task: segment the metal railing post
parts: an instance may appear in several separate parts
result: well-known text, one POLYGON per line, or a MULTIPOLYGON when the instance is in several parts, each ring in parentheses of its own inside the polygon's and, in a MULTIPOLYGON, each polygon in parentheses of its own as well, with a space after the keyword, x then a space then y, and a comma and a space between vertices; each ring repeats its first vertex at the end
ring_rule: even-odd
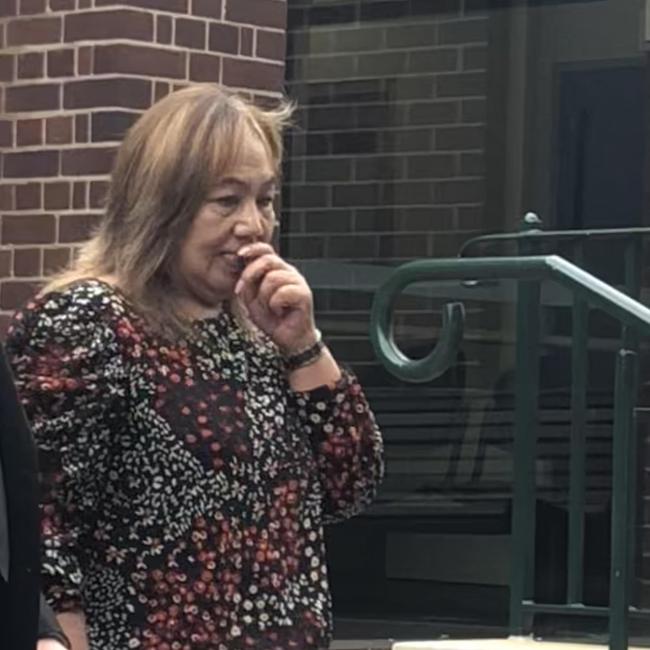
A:
POLYGON ((615 411, 613 453, 613 473, 612 518, 611 524, 612 546, 610 581, 610 650, 628 650, 628 614, 630 599, 631 568, 629 558, 630 538, 632 534, 630 518, 630 482, 629 471, 633 453, 634 426, 633 409, 634 405, 637 356, 635 352, 628 350, 621 350, 617 356, 615 391, 615 411))
MULTIPOLYGON (((567 558, 567 603, 572 604, 582 603, 583 591, 584 516, 586 483, 586 428, 588 353, 587 339, 588 335, 589 305, 582 297, 574 296, 572 311, 572 355, 571 422, 569 496, 569 528, 567 558)), ((576 245, 576 264, 581 265, 583 258, 583 248, 581 242, 576 245)))

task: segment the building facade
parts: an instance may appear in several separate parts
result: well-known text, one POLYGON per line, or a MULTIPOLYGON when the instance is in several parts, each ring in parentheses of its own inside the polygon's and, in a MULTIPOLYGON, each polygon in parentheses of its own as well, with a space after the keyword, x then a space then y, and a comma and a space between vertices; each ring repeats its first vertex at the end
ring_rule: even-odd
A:
POLYGON ((0 317, 4 327, 12 311, 34 291, 42 277, 63 266, 99 218, 111 164, 122 135, 140 113, 165 94, 190 82, 219 82, 259 98, 275 98, 283 89, 287 6, 284 0, 135 0, 117 2, 105 0, 1 0, 0 5, 0 146, 2 165, 0 177, 0 317))
MULTIPOLYGON (((415 286, 399 300, 394 325, 398 341, 412 357, 427 353, 436 337, 443 303, 461 298, 467 314, 464 344, 455 366, 439 380, 416 388, 396 381, 377 364, 368 336, 371 301, 378 285, 398 263, 425 257, 456 257, 465 241, 486 232, 517 231, 526 212, 536 213, 547 230, 649 226, 649 116, 648 49, 650 14, 646 0, 123 0, 0 0, 0 321, 3 325, 46 275, 67 263, 99 217, 112 159, 125 129, 156 99, 189 82, 219 82, 266 102, 284 94, 297 101, 296 123, 287 136, 279 250, 303 270, 314 289, 319 324, 335 354, 360 375, 387 437, 387 478, 375 506, 363 516, 329 531, 330 560, 339 638, 361 639, 418 638, 480 630, 497 635, 507 628, 515 343, 515 290, 512 284, 415 286)), ((536 597, 557 603, 565 590, 571 370, 570 302, 563 292, 544 287, 541 323, 540 448, 536 467, 538 518, 536 597)), ((611 489, 611 402, 616 326, 594 313, 589 321, 588 505, 584 559, 584 601, 607 604, 611 489)), ((625 254, 616 243, 598 242, 585 248, 579 263, 610 283, 621 283, 625 254)), ((650 582, 647 502, 641 494, 638 505, 635 603, 648 604, 650 582)), ((537 622, 539 633, 602 633, 602 621, 572 622, 541 616, 537 622)), ((641 485, 647 485, 646 434, 642 432, 639 453, 641 485)), ((557 244, 544 249, 575 259, 575 249, 557 244)))

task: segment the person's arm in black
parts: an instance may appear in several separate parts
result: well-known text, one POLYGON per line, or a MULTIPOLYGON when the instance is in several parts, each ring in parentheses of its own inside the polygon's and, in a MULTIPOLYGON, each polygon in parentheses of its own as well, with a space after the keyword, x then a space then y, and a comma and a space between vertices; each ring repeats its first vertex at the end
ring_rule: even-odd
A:
POLYGON ((40 600, 40 605, 38 627, 38 636, 39 640, 48 639, 52 639, 57 641, 67 648, 71 647, 68 640, 57 621, 53 612, 41 593, 40 600))

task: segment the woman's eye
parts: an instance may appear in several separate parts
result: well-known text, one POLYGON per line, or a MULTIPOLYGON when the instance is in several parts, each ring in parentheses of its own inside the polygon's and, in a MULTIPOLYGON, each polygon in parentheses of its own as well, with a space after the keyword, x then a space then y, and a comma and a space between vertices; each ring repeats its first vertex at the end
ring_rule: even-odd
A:
POLYGON ((273 206, 274 198, 273 196, 270 196, 266 197, 262 197, 258 199, 258 204, 261 208, 265 209, 272 208, 273 206))
POLYGON ((218 206, 225 209, 231 209, 237 206, 239 202, 239 197, 235 195, 228 195, 212 198, 209 202, 218 206))

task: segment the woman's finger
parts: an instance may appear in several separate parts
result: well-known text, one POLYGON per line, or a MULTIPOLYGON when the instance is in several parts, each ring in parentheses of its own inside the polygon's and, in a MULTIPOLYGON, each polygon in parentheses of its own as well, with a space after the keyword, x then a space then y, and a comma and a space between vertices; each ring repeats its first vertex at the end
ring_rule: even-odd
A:
POLYGON ((279 316, 288 308, 295 308, 309 301, 309 290, 307 286, 302 284, 285 284, 277 289, 270 297, 268 303, 268 308, 275 314, 279 316))
POLYGON ((237 252, 237 254, 247 259, 253 259, 268 254, 275 254, 275 251, 271 244, 264 242, 258 242, 253 244, 249 244, 241 247, 237 252))
POLYGON ((251 287, 259 283, 266 274, 272 270, 280 269, 289 270, 293 270, 293 267, 283 260, 278 256, 274 254, 265 254, 251 262, 243 271, 235 287, 235 293, 238 294, 242 291, 244 287, 251 287))
POLYGON ((262 305, 268 305, 271 297, 277 289, 285 285, 299 285, 304 283, 301 277, 296 273, 290 270, 281 269, 271 271, 266 274, 259 285, 256 298, 262 305))

